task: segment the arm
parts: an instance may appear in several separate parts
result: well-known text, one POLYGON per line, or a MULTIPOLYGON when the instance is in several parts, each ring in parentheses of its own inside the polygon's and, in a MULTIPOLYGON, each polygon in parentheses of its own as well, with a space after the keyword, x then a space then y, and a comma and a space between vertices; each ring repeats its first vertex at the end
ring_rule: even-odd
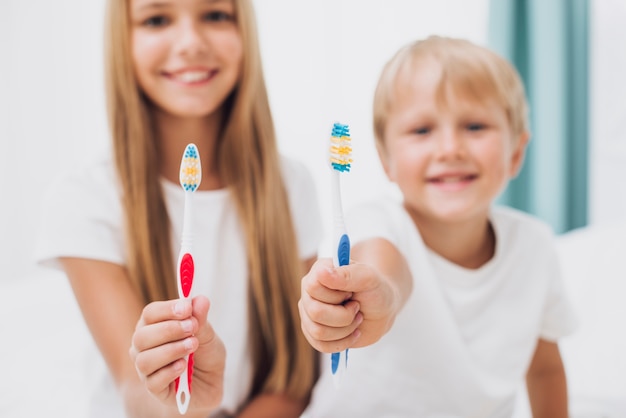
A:
POLYGON ((564 368, 557 344, 540 339, 537 346, 528 371, 526 378, 529 399, 533 417, 536 418, 546 417, 553 418, 568 418, 568 404, 566 378, 564 368))
POLYGON ((204 418, 220 403, 222 378, 225 355, 223 346, 206 321, 208 302, 206 298, 186 303, 180 312, 175 313, 173 308, 177 301, 156 302, 144 308, 139 298, 133 290, 125 269, 121 266, 106 262, 73 258, 62 258, 62 263, 88 327, 124 399, 126 410, 130 417, 172 417, 179 416, 176 405, 173 379, 181 373, 184 360, 176 360, 195 350, 197 359, 194 366, 194 393, 187 416, 204 418), (182 325, 183 321, 191 322, 192 327, 185 331, 182 325), (191 344, 186 347, 182 340, 188 340, 191 344))
POLYGON ((356 244, 352 249, 352 257, 354 261, 350 265, 334 268, 330 259, 319 260, 302 280, 301 298, 299 302, 302 329, 309 343, 320 352, 338 352, 347 348, 367 346, 379 340, 392 326, 396 316, 405 304, 412 290, 412 277, 405 259, 393 244, 383 238, 374 238, 356 244))
MULTIPOLYGON (((237 416, 237 418, 295 418, 300 417, 302 413, 308 404, 308 400, 298 400, 290 398, 282 394, 262 394, 252 399, 237 416)), ((303 260, 303 271, 308 271, 316 261, 317 257, 313 257, 303 260)))
POLYGON ((306 406, 306 402, 292 399, 280 394, 261 394, 253 399, 236 418, 295 418, 300 417, 306 406))

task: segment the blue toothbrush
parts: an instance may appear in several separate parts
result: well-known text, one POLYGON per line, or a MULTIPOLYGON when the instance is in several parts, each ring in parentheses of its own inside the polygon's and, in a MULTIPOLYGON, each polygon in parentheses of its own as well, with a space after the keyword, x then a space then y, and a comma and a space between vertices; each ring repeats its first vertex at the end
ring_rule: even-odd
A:
MULTIPOLYGON (((333 254, 333 263, 335 267, 348 265, 350 260, 350 242, 345 225, 342 206, 340 176, 342 174, 350 171, 352 161, 351 156, 352 151, 349 125, 334 123, 330 140, 330 165, 333 170, 331 182, 332 192, 334 231, 333 242, 336 249, 333 254)), ((348 348, 343 354, 344 358, 341 362, 342 353, 338 352, 331 354, 331 369, 335 386, 338 387, 340 382, 340 377, 344 373, 347 366, 348 354, 348 348)))

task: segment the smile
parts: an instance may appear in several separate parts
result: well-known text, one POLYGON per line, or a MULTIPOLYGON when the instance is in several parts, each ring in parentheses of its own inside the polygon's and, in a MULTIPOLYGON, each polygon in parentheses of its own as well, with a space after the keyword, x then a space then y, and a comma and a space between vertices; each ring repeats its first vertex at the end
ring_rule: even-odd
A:
POLYGON ((477 175, 472 174, 468 175, 450 176, 431 178, 427 181, 434 183, 448 184, 455 183, 462 183, 471 181, 476 179, 477 175))
POLYGON ((214 71, 185 71, 174 73, 164 73, 169 79, 185 84, 196 84, 201 83, 207 81, 213 77, 218 71, 212 70, 214 71))

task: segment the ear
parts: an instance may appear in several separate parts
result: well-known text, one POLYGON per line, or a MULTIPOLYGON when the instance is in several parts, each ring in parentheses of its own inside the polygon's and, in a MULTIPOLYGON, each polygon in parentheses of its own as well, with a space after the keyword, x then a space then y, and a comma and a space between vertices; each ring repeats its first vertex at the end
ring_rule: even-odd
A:
POLYGON ((376 148, 379 158, 380 161, 384 171, 388 179, 393 182, 394 180, 390 170, 389 163, 388 155, 387 151, 384 147, 384 146, 376 142, 376 148))
POLYGON ((519 173, 523 164, 525 158, 526 150, 530 137, 529 132, 524 132, 519 135, 515 147, 512 151, 511 158, 510 172, 509 173, 510 178, 515 178, 519 173))

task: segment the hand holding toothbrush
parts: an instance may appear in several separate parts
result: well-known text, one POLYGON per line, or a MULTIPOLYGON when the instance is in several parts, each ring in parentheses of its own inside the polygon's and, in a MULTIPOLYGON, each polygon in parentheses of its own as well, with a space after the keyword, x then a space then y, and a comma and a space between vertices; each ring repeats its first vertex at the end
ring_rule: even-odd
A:
POLYGON ((347 349, 367 346, 376 342, 390 329, 397 315, 410 293, 410 274, 406 264, 398 253, 386 259, 393 246, 387 241, 379 238, 359 243, 354 246, 352 251, 357 260, 362 259, 373 263, 368 265, 354 260, 351 264, 335 268, 330 258, 320 258, 303 278, 301 284, 301 297, 299 303, 302 330, 309 343, 320 352, 329 353, 340 352, 347 349), (388 262, 376 263, 383 259, 394 260, 393 265, 383 266, 388 262))
POLYGON ((348 125, 334 123, 330 140, 330 163, 332 168, 331 195, 333 206, 333 259, 320 259, 302 280, 301 298, 299 302, 302 330, 309 343, 319 351, 331 353, 331 369, 335 386, 339 385, 340 377, 347 365, 348 348, 366 346, 378 340, 389 330, 410 292, 412 281, 405 259, 394 246, 384 239, 371 239, 351 248, 344 220, 341 195, 340 174, 350 171, 352 149, 348 125), (364 260, 373 261, 372 265, 350 263, 351 258, 358 260, 361 255, 364 260))
POLYGON ((222 399, 225 362, 225 349, 221 340, 207 320, 209 301, 205 296, 197 296, 190 300, 182 299, 153 302, 146 305, 136 326, 129 352, 137 373, 144 386, 153 396, 165 405, 175 409, 176 397, 176 380, 187 367, 187 363, 184 359, 189 354, 194 353, 195 361, 193 366, 194 380, 194 393, 189 405, 189 411, 199 411, 202 416, 207 416, 220 405, 222 399))

